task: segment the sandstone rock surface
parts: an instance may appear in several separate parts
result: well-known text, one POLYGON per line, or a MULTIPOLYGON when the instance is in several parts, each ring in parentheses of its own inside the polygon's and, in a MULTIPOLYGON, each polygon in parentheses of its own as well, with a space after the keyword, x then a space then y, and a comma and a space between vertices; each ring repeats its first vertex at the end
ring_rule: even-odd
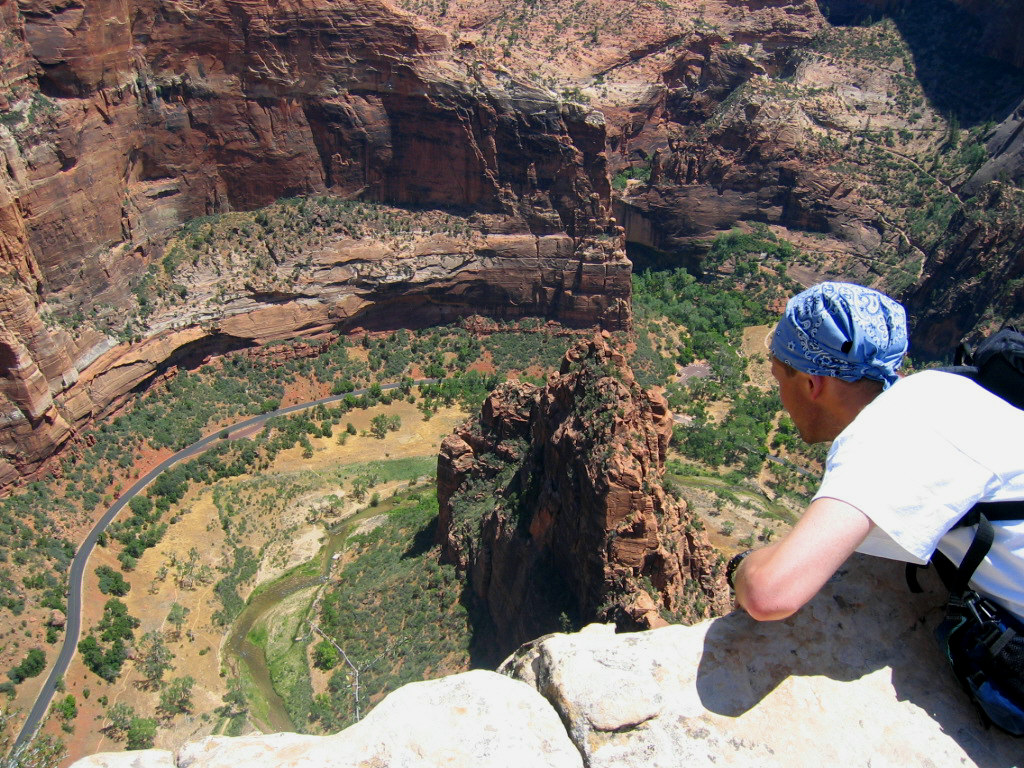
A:
POLYGON ((75 768, 177 768, 174 753, 168 750, 156 749, 148 749, 116 753, 100 753, 83 758, 74 763, 75 768))
POLYGON ((930 634, 942 617, 940 590, 918 597, 907 594, 900 563, 856 555, 810 604, 786 621, 758 623, 739 612, 692 627, 673 626, 642 633, 613 635, 608 627, 592 626, 577 634, 544 637, 519 650, 502 669, 535 685, 555 706, 589 766, 780 766, 937 766, 974 765, 992 768, 1019 765, 1019 741, 983 726, 963 696, 930 634))
POLYGON ((758 624, 739 612, 689 627, 675 625, 638 633, 614 634, 612 626, 592 625, 578 633, 544 636, 521 649, 503 664, 501 671, 530 685, 482 671, 407 686, 390 695, 360 723, 335 735, 321 737, 286 734, 214 737, 183 747, 174 755, 164 751, 95 755, 76 762, 72 768, 216 768, 258 764, 270 767, 384 766, 619 766, 643 768, 709 767, 817 768, 823 765, 1009 768, 1020 764, 1020 741, 983 727, 957 687, 930 635, 941 616, 942 594, 927 582, 925 595, 908 595, 900 564, 856 555, 807 607, 783 622, 758 624))
POLYGON ((555 712, 535 690, 521 682, 491 672, 475 671, 438 680, 410 684, 391 694, 357 724, 333 736, 321 737, 287 733, 238 737, 210 737, 182 748, 174 755, 160 750, 120 755, 97 755, 74 763, 77 768, 231 768, 260 765, 275 768, 367 768, 375 766, 478 768, 520 768, 527 765, 548 768, 582 768, 583 762, 555 712))

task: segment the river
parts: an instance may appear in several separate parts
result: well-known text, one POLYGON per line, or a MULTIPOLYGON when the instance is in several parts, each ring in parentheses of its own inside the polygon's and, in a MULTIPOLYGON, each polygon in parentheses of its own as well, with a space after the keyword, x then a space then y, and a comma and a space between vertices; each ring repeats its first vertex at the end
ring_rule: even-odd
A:
MULTIPOLYGON (((301 591, 326 582, 330 577, 335 554, 341 552, 353 528, 366 519, 384 512, 379 508, 368 507, 345 520, 328 534, 327 540, 315 557, 306 563, 320 560, 317 572, 311 575, 310 568, 299 565, 274 581, 259 586, 250 597, 245 607, 233 623, 225 644, 225 655, 247 672, 266 706, 266 721, 257 723, 265 733, 302 731, 302 724, 293 723, 288 713, 285 703, 273 685, 268 662, 264 650, 249 639, 250 632, 259 624, 260 620, 285 600, 301 591)), ((309 637, 308 633, 293 642, 307 643, 309 637)), ((236 673, 242 672, 236 665, 236 673)), ((310 606, 314 599, 311 595, 310 606)))

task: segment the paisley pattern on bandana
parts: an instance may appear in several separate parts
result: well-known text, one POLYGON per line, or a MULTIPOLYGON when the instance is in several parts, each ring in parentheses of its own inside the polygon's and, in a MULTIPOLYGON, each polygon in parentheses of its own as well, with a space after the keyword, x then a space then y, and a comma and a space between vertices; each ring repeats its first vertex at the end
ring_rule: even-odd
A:
POLYGON ((825 282, 811 288, 790 299, 773 335, 772 354, 781 361, 805 373, 835 377, 849 382, 865 378, 882 381, 886 389, 898 379, 897 372, 907 348, 906 318, 904 308, 897 302, 878 291, 851 283, 825 282))

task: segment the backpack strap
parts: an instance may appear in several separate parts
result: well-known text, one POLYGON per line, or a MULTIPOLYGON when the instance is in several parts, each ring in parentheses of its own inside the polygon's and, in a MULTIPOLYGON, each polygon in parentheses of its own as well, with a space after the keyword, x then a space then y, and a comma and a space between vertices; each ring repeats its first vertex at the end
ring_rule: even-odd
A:
MULTIPOLYGON (((964 376, 1017 408, 1024 408, 1024 334, 1008 325, 982 341, 975 351, 962 342, 955 352, 953 366, 945 366, 937 370, 964 376)), ((991 548, 995 533, 991 521, 1024 520, 1024 501, 982 502, 975 505, 951 527, 977 526, 977 532, 959 567, 936 549, 929 563, 935 565, 940 578, 953 595, 961 595, 967 590, 969 581, 991 548)), ((906 565, 906 580, 911 592, 922 592, 917 579, 917 570, 923 567, 912 563, 906 565)))
POLYGON ((949 587, 952 594, 959 594, 967 590, 969 581, 988 553, 994 540, 994 528, 984 513, 978 513, 978 523, 975 535, 969 547, 956 571, 953 585, 949 587))
POLYGON ((982 515, 990 521, 1011 521, 1024 520, 1024 500, 1007 500, 1009 501, 978 502, 954 524, 953 528, 965 527, 977 525, 982 515))
MULTIPOLYGON (((960 594, 968 589, 968 584, 977 568, 983 561, 990 549, 994 540, 994 529, 990 521, 1024 520, 1024 500, 995 502, 980 502, 976 504, 955 523, 952 528, 977 526, 977 533, 958 567, 947 557, 936 549, 930 561, 943 583, 952 594, 960 594)), ((906 581, 911 592, 918 593, 923 591, 917 579, 917 570, 928 567, 909 563, 906 567, 906 581)))

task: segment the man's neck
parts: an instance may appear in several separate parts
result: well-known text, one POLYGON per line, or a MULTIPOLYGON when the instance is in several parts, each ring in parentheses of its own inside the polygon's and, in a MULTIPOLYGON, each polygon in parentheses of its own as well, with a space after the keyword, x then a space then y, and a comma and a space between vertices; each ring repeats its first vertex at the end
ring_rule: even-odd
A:
POLYGON ((839 434, 883 391, 880 383, 872 380, 862 380, 854 382, 846 382, 837 378, 828 378, 828 388, 822 400, 823 416, 823 423, 829 436, 826 440, 832 440, 839 434))

